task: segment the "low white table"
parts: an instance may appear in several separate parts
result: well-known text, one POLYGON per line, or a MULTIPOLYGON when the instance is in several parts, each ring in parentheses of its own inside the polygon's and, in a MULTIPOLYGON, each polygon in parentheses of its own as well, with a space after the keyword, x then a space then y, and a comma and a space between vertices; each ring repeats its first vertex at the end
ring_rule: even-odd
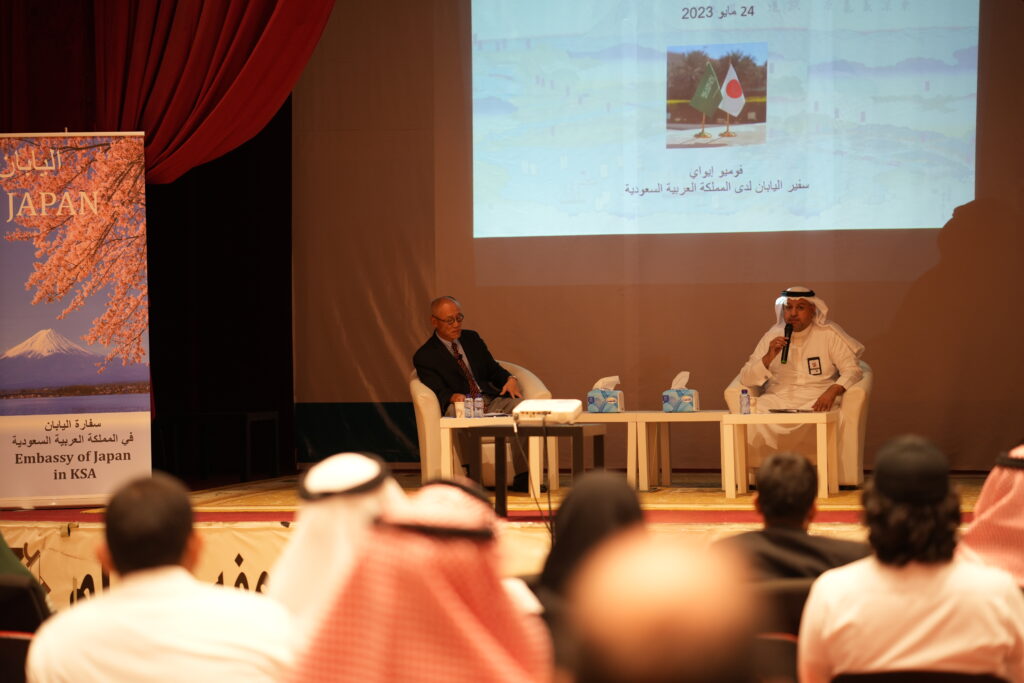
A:
MULTIPOLYGON (((660 411, 628 411, 616 413, 583 413, 578 420, 596 423, 625 423, 627 427, 627 479, 630 485, 642 491, 650 490, 653 468, 655 481, 659 480, 658 473, 660 468, 660 483, 666 486, 671 484, 669 425, 673 423, 713 422, 720 423, 728 411, 722 410, 707 410, 692 412, 675 413, 660 411), (656 449, 658 457, 652 464, 650 456, 656 449)), ((731 460, 732 449, 726 451, 722 442, 720 429, 720 453, 724 478, 727 460, 731 460)))
POLYGON ((639 485, 640 490, 649 490, 651 483, 659 482, 663 486, 671 485, 670 425, 676 423, 719 423, 720 458, 723 475, 723 488, 725 488, 724 481, 725 469, 733 451, 724 449, 721 422, 729 412, 725 410, 704 410, 692 412, 641 411, 637 416, 645 428, 639 433, 638 453, 639 485), (656 457, 652 459, 651 453, 656 453, 656 457))
POLYGON ((838 409, 826 412, 733 414, 725 414, 722 419, 722 453, 732 453, 733 457, 723 456, 723 484, 727 497, 734 498, 738 493, 746 493, 748 489, 747 460, 747 424, 812 424, 816 426, 816 454, 818 478, 818 498, 827 498, 829 494, 838 492, 837 430, 839 415, 838 409))

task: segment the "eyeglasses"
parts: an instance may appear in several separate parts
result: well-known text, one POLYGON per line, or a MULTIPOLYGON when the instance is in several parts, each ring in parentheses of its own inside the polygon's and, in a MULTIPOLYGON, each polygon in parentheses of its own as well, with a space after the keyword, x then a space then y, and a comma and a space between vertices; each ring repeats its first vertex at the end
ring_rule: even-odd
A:
POLYGON ((460 313, 455 316, 443 319, 432 315, 431 317, 440 322, 450 326, 457 323, 461 323, 464 319, 464 314, 460 313))

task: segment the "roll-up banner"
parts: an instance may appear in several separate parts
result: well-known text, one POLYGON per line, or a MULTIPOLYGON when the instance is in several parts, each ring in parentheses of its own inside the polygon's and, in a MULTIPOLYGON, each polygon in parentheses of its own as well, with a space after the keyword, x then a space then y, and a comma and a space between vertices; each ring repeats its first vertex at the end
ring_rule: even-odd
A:
POLYGON ((144 140, 142 132, 0 135, 0 316, 0 507, 103 504, 119 483, 151 472, 151 430, 146 241, 144 140))

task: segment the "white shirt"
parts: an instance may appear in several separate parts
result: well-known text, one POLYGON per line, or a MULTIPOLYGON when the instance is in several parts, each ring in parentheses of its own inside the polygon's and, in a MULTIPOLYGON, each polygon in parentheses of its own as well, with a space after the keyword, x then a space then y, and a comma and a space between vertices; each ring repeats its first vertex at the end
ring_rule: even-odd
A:
MULTIPOLYGON (((780 405, 769 406, 809 409, 820 395, 833 384, 837 383, 847 389, 863 377, 855 352, 846 339, 829 326, 812 324, 803 331, 792 333, 787 363, 782 365, 780 352, 765 369, 762 359, 774 337, 783 336, 783 328, 776 324, 764 334, 739 375, 741 383, 750 387, 764 386, 764 397, 777 396, 780 405)), ((759 399, 758 403, 768 405, 759 399)))
POLYGON ((959 560, 937 564, 911 563, 904 567, 886 566, 872 556, 824 573, 812 586, 801 620, 798 650, 799 679, 803 683, 828 682, 837 674, 906 670, 923 670, 994 674, 1012 681, 1024 681, 1024 597, 1007 572, 959 560))
POLYGON ((199 582, 187 570, 176 565, 129 573, 109 591, 49 618, 36 634, 29 649, 27 668, 28 680, 37 683, 64 681, 80 683, 99 682, 213 681, 217 683, 277 681, 292 661, 289 646, 290 616, 277 602, 258 594, 199 582))

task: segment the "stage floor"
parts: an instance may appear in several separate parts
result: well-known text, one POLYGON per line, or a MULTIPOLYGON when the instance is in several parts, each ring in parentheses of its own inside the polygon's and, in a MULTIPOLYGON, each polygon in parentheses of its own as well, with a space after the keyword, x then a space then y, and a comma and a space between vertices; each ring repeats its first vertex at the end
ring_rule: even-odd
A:
MULTIPOLYGON (((296 475, 270 479, 197 490, 192 495, 198 532, 205 538, 204 554, 195 573, 202 580, 261 590, 287 541, 299 504, 296 475)), ((117 580, 103 573, 95 558, 95 549, 103 539, 102 508, 41 509, 0 511, 0 530, 13 550, 47 586, 53 606, 59 610, 117 580)), ((705 542, 761 527, 749 493, 727 500, 717 472, 700 473, 674 473, 672 486, 638 493, 651 532, 705 542)), ((509 576, 538 573, 551 543, 546 521, 570 489, 569 475, 563 475, 563 487, 534 501, 526 494, 509 493, 509 514, 499 538, 502 573, 509 576)), ((819 512, 811 529, 812 533, 864 541, 867 532, 859 525, 860 490, 843 490, 835 496, 818 501, 819 512)), ((965 524, 970 521, 985 475, 954 475, 954 481, 961 493, 965 524)), ((419 470, 398 470, 394 475, 408 493, 420 487, 419 470)))

